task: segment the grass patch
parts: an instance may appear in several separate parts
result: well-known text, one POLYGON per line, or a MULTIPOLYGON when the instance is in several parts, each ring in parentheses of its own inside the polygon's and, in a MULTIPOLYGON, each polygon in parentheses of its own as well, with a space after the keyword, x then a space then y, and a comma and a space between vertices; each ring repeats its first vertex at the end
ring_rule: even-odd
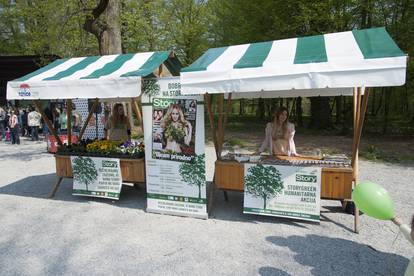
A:
POLYGON ((233 147, 236 146, 243 147, 247 146, 247 144, 244 140, 237 138, 232 138, 228 140, 227 139, 226 145, 233 147))

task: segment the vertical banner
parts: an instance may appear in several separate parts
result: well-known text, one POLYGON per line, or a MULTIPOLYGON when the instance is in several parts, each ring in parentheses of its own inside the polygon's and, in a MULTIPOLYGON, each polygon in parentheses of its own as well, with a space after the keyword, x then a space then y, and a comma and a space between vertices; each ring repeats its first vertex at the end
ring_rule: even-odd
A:
POLYGON ((111 158, 102 158, 83 156, 71 156, 71 160, 73 173, 73 195, 100 197, 104 198, 119 199, 120 193, 122 186, 122 179, 119 159, 111 158))
POLYGON ((146 164, 147 212, 196 217, 207 219, 204 138, 204 105, 202 96, 181 96, 179 77, 172 78, 143 80, 143 93, 142 98, 146 164))
POLYGON ((303 220, 316 221, 320 221, 320 198, 321 176, 321 168, 313 167, 302 167, 254 164, 246 163, 244 180, 245 185, 244 198, 244 213, 300 219, 303 220))

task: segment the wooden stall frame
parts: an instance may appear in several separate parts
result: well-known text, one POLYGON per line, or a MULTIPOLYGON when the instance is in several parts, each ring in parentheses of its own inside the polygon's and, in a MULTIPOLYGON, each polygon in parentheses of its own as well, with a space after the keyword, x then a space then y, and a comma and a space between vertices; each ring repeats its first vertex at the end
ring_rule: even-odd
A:
MULTIPOLYGON (((352 160, 351 164, 353 177, 353 186, 357 185, 358 181, 358 151, 362 133, 362 129, 369 98, 369 89, 365 89, 365 87, 355 87, 353 95, 353 122, 354 130, 352 150, 352 160)), ((224 117, 224 122, 223 119, 223 109, 224 93, 217 94, 218 123, 216 128, 214 121, 214 118, 212 110, 212 102, 210 94, 206 93, 205 96, 205 102, 207 106, 207 110, 214 143, 217 160, 221 160, 221 154, 225 136, 225 125, 226 125, 231 106, 232 93, 229 93, 227 101, 227 108, 224 117)), ((214 172, 213 181, 210 191, 208 208, 208 212, 210 215, 214 196, 217 186, 215 183, 215 169, 214 172)), ((355 205, 354 216, 354 232, 359 234, 359 210, 355 205)), ((223 190, 226 201, 228 198, 226 190, 223 190)), ((347 203, 345 199, 342 206, 345 208, 347 203)))

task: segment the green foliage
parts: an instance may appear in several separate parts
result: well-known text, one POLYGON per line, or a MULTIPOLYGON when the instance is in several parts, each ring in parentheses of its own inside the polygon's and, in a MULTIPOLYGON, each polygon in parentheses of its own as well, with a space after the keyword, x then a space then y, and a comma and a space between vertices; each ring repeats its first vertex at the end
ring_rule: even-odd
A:
POLYGON ((245 182, 247 193, 251 194, 254 197, 258 197, 262 198, 264 202, 263 209, 266 209, 266 203, 268 199, 277 196, 281 192, 284 187, 280 172, 276 168, 272 166, 266 166, 259 164, 249 168, 248 173, 245 177, 245 182))
POLYGON ((169 140, 173 140, 179 143, 182 143, 184 139, 185 135, 185 132, 181 125, 178 125, 176 128, 171 122, 167 122, 166 125, 164 132, 165 137, 169 140))
POLYGON ((73 175, 75 180, 85 184, 86 185, 86 189, 88 192, 88 184, 90 183, 97 178, 98 173, 95 167, 95 164, 91 158, 87 157, 76 157, 73 162, 73 175))
POLYGON ((149 79, 147 80, 143 80, 143 85, 142 89, 144 93, 150 96, 154 96, 158 94, 160 92, 160 88, 159 84, 158 84, 156 79, 149 79))
POLYGON ((199 192, 198 197, 200 200, 201 196, 201 187, 206 185, 205 184, 205 154, 201 154, 203 155, 197 155, 193 158, 191 162, 181 164, 179 169, 180 177, 181 175, 183 181, 190 185, 194 185, 198 186, 199 192))
POLYGON ((230 146, 238 146, 242 147, 246 145, 245 141, 241 139, 237 138, 232 138, 228 140, 227 143, 230 146))

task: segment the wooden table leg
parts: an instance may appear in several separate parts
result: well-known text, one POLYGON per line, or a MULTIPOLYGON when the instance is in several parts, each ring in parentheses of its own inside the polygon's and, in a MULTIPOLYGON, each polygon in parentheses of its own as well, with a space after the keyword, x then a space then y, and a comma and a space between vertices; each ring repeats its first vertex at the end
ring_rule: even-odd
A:
POLYGON ((48 197, 51 198, 53 198, 55 195, 59 187, 61 182, 63 179, 63 177, 59 177, 57 182, 50 193, 48 197))
POLYGON ((226 190, 223 190, 223 193, 225 201, 228 202, 228 194, 226 190))
POLYGON ((216 186, 213 180, 211 183, 211 188, 210 186, 208 201, 207 212, 209 216, 211 215, 212 205, 213 207, 214 196, 215 194, 216 186))

